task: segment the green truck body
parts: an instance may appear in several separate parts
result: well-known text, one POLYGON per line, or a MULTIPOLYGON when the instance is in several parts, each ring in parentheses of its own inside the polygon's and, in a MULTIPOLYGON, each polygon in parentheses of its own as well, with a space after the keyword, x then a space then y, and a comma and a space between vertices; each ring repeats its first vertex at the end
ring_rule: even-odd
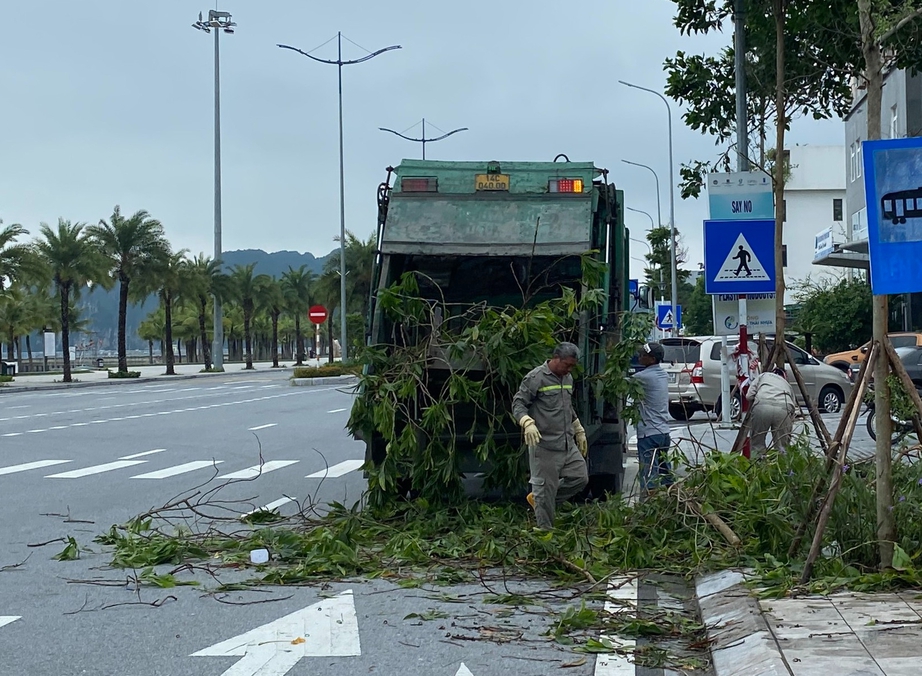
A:
MULTIPOLYGON (((617 404, 598 400, 588 381, 605 368, 604 346, 620 338, 619 314, 629 307, 628 282, 629 236, 623 222, 623 194, 606 180, 606 172, 588 162, 456 162, 405 160, 395 169, 389 168, 388 179, 379 189, 378 255, 372 285, 368 343, 379 347, 393 340, 394 330, 376 304, 376 291, 389 286, 410 270, 432 284, 421 283, 420 292, 446 307, 445 321, 452 321, 450 308, 483 303, 499 307, 524 304, 523 281, 545 275, 542 291, 529 295, 529 303, 560 295, 563 285, 581 292, 581 257, 594 250, 593 256, 608 265, 605 276, 606 302, 593 317, 584 312, 579 321, 582 375, 577 384, 576 408, 590 442, 589 462, 591 495, 620 490, 626 430, 617 404)), ((366 442, 366 461, 379 464, 387 453, 383 441, 370 432, 355 434, 366 442)), ((473 474, 484 468, 471 451, 461 458, 461 471, 473 474)), ((434 360, 427 377, 438 380, 438 370, 451 367, 443 360, 434 360)), ((457 439, 459 448, 476 445, 476 439, 457 439)), ((505 432, 511 437, 521 434, 514 424, 505 432)))

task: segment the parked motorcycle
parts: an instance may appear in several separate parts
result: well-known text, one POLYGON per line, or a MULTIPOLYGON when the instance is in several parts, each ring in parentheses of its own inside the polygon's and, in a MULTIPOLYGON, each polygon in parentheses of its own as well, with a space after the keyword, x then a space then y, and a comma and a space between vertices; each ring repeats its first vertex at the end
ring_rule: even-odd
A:
MULTIPOLYGON (((892 429, 891 438, 891 446, 897 446, 908 436, 914 434, 915 427, 912 419, 906 420, 902 419, 891 412, 892 429)), ((877 440, 876 427, 876 408, 873 397, 873 389, 869 387, 868 390, 869 398, 866 404, 868 412, 866 421, 867 431, 873 440, 877 440)))

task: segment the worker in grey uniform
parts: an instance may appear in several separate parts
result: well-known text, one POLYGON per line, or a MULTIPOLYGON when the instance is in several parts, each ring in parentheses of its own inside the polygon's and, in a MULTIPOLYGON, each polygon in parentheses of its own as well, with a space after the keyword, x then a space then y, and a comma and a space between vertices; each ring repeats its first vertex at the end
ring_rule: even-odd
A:
POLYGON ((655 487, 672 485, 673 475, 668 458, 668 454, 671 443, 668 407, 669 403, 668 376, 660 365, 666 355, 663 346, 657 342, 643 344, 639 354, 639 363, 645 367, 632 377, 641 384, 643 391, 642 399, 638 402, 640 411, 640 419, 637 425, 637 446, 641 483, 644 493, 655 487))
POLYGON ((572 406, 573 379, 570 373, 577 363, 580 355, 579 347, 565 341, 556 347, 550 360, 526 374, 513 400, 513 415, 523 431, 529 454, 531 492, 527 499, 534 509, 538 527, 546 530, 553 527, 556 506, 582 492, 588 484, 588 472, 585 458, 588 448, 586 433, 572 406))
POLYGON ((751 446, 750 451, 752 459, 756 459, 766 452, 766 434, 772 431, 772 445, 778 452, 789 444, 793 433, 793 422, 796 409, 794 394, 783 368, 775 368, 755 376, 746 395, 752 408, 749 415, 751 434, 751 446))

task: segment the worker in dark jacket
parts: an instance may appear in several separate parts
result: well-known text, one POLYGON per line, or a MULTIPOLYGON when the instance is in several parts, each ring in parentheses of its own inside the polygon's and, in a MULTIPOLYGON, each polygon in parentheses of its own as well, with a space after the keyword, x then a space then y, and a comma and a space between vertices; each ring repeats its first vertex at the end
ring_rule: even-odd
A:
POLYGON ((580 353, 576 345, 564 342, 556 347, 550 360, 529 372, 523 380, 513 400, 513 415, 523 430, 529 454, 531 492, 527 498, 535 511, 538 528, 552 529, 556 505, 583 492, 588 483, 588 473, 585 459, 588 449, 586 434, 572 407, 573 379, 570 373, 578 361, 580 353))

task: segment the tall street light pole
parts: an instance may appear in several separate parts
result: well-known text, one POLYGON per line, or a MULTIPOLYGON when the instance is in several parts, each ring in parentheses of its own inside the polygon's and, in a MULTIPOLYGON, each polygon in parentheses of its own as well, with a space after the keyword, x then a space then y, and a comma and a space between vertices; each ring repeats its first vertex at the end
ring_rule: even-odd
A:
POLYGON ((670 187, 670 238, 671 260, 671 294, 672 316, 677 318, 677 273, 676 250, 675 209, 675 203, 674 190, 676 181, 673 154, 673 132, 671 106, 666 98, 657 91, 619 80, 621 84, 653 94, 659 97, 666 106, 668 119, 668 144, 670 187))
POLYGON ((426 120, 422 117, 422 133, 420 138, 412 138, 394 130, 387 128, 379 128, 379 130, 389 132, 403 139, 414 142, 418 142, 422 144, 422 159, 426 160, 426 143, 430 143, 442 140, 454 134, 468 130, 468 128, 458 128, 437 137, 431 138, 426 138, 426 120))
POLYGON ((662 227, 661 203, 660 186, 658 175, 654 169, 647 165, 622 159, 622 162, 630 165, 643 168, 649 171, 653 174, 656 186, 657 204, 657 227, 662 227))
POLYGON ((346 286, 345 247, 346 243, 344 182, 344 156, 343 123, 342 72, 342 66, 363 63, 385 52, 402 48, 398 45, 394 45, 372 52, 361 58, 353 60, 342 60, 342 33, 337 32, 337 60, 328 60, 319 58, 292 46, 278 44, 279 48, 291 50, 320 63, 338 66, 339 138, 340 209, 341 220, 340 235, 340 283, 341 357, 344 362, 347 358, 346 286))
MULTIPOLYGON (((220 85, 220 65, 219 36, 222 31, 228 34, 233 34, 235 25, 229 12, 209 10, 207 22, 200 11, 197 21, 192 24, 194 28, 209 33, 214 29, 214 260, 219 262, 223 256, 222 243, 222 205, 221 182, 220 85)), ((223 371, 223 317, 221 301, 218 295, 214 293, 213 302, 214 311, 213 319, 212 370, 223 371)))

